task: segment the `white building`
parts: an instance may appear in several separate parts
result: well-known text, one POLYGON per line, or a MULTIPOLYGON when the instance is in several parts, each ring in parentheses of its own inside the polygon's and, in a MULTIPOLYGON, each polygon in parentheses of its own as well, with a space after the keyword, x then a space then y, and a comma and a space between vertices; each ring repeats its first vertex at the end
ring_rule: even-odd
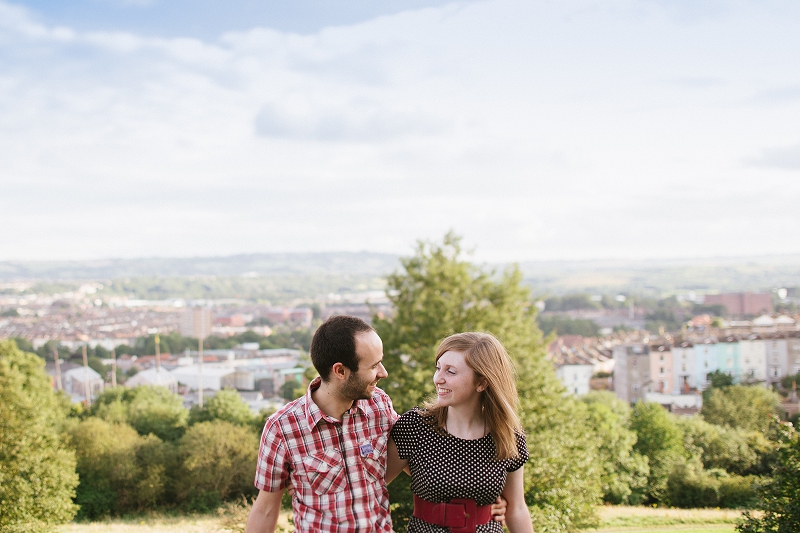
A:
POLYGON ((125 386, 134 387, 145 385, 150 386, 162 386, 167 388, 173 393, 178 393, 178 380, 168 371, 162 368, 160 369, 154 367, 137 373, 126 381, 125 386))
POLYGON ((758 335, 753 334, 740 341, 740 348, 742 371, 742 383, 755 382, 767 383, 766 345, 764 340, 758 335))

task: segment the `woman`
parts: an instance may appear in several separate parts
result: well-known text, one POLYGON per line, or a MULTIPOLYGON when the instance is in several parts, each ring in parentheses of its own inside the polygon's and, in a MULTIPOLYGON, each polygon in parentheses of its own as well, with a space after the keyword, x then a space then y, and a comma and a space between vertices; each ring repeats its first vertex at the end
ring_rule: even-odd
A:
POLYGON ((502 533, 502 524, 492 521, 490 506, 500 494, 507 500, 506 523, 511 533, 533 533, 530 514, 524 500, 523 481, 523 466, 529 455, 516 411, 517 397, 512 362, 500 342, 488 333, 460 333, 444 339, 437 350, 434 380, 437 391, 436 399, 403 414, 392 429, 388 457, 387 480, 406 466, 410 468, 415 505, 414 514, 407 525, 410 533, 502 533))

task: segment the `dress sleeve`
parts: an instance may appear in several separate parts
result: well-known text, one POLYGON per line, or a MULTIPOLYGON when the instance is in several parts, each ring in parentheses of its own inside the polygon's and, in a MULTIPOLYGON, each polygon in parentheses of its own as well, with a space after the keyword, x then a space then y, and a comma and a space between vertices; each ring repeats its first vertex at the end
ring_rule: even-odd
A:
POLYGON ((529 458, 525 435, 521 433, 516 433, 517 446, 519 454, 520 455, 516 458, 508 460, 508 462, 506 470, 509 472, 517 470, 522 467, 529 458))
POLYGON ((395 423, 391 431, 391 436, 397 447, 400 458, 406 460, 414 456, 415 452, 415 447, 419 434, 419 426, 420 420, 419 413, 415 410, 410 410, 399 417, 395 423))

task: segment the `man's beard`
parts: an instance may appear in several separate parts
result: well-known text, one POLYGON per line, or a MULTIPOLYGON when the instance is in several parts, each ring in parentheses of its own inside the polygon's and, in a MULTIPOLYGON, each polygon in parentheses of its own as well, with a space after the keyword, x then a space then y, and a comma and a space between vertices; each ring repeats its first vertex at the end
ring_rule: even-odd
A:
POLYGON ((348 399, 352 400, 369 399, 372 397, 372 392, 368 388, 375 383, 362 380, 354 373, 352 373, 344 385, 342 391, 342 395, 348 399))

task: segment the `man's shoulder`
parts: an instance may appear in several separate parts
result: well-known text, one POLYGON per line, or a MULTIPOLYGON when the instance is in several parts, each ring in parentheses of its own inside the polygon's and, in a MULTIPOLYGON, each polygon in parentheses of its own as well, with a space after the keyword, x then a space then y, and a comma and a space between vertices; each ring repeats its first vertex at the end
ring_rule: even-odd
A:
POLYGON ((305 416, 306 412, 306 397, 303 396, 288 403, 268 417, 265 426, 265 431, 270 428, 274 428, 281 427, 287 424, 295 424, 305 416))

